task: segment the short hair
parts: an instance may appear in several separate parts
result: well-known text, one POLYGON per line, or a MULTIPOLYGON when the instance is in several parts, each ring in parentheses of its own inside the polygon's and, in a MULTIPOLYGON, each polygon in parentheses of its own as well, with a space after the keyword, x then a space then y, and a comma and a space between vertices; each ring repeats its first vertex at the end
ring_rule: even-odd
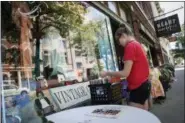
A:
POLYGON ((121 34, 132 35, 132 33, 127 29, 129 28, 126 28, 125 24, 120 24, 119 27, 115 33, 115 39, 118 40, 119 40, 119 38, 123 35, 121 34))

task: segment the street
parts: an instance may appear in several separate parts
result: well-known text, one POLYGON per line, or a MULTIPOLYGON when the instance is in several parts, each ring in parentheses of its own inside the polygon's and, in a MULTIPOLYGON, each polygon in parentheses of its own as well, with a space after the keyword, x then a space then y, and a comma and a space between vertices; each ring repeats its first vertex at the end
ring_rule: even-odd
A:
POLYGON ((153 107, 152 111, 161 121, 161 123, 184 123, 184 70, 181 66, 181 68, 176 68, 176 77, 177 81, 172 84, 172 88, 167 92, 167 97, 166 101, 162 104, 153 105, 153 107))

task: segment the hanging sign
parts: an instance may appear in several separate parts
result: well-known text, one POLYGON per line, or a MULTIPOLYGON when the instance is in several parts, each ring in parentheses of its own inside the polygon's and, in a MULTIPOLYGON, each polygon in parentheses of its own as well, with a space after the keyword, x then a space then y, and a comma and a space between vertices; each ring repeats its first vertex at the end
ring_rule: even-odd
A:
POLYGON ((156 31, 157 37, 168 36, 174 33, 180 32, 181 30, 179 22, 178 15, 176 14, 171 16, 155 21, 154 22, 154 26, 156 31))

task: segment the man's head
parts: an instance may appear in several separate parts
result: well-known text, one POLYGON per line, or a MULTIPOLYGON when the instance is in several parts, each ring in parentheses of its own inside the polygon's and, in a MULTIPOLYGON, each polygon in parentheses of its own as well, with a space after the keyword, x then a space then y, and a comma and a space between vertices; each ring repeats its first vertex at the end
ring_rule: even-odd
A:
POLYGON ((36 96, 40 99, 42 99, 44 97, 44 93, 41 91, 40 91, 36 93, 36 96))
POLYGON ((130 38, 131 36, 132 38, 132 33, 128 30, 124 24, 121 24, 117 30, 115 34, 115 37, 119 44, 123 46, 125 46, 127 42, 130 38))

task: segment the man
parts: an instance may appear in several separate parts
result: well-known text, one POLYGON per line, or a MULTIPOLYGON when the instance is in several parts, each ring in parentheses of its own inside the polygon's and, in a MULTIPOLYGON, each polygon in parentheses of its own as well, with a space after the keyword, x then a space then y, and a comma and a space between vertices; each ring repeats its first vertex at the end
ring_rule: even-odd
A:
POLYGON ((41 91, 37 92, 36 93, 37 99, 35 99, 35 107, 36 105, 38 115, 46 115, 44 116, 49 115, 55 112, 54 109, 54 107, 53 106, 49 100, 45 95, 44 97, 44 93, 41 91))
POLYGON ((135 39, 125 26, 126 25, 120 25, 120 26, 116 32, 115 35, 116 40, 119 41, 119 44, 124 47, 124 54, 123 58, 124 62, 124 68, 122 71, 116 72, 111 72, 107 71, 101 72, 101 77, 108 77, 106 76, 113 77, 126 77, 128 82, 128 88, 130 92, 130 94, 129 105, 147 110, 148 110, 148 101, 150 93, 150 84, 148 80, 149 74, 149 66, 146 54, 140 43, 137 41, 135 39))

